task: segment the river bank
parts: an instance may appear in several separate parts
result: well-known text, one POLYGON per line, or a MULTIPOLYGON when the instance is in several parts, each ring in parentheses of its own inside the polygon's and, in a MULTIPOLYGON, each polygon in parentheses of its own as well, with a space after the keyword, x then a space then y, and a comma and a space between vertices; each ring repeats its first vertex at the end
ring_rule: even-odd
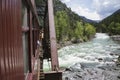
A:
POLYGON ((74 44, 70 41, 65 41, 67 42, 61 42, 57 43, 57 49, 60 49, 66 46, 68 46, 74 44))
POLYGON ((69 69, 65 69, 67 70, 63 73, 63 80, 120 80, 120 67, 115 65, 111 63, 112 64, 107 63, 103 63, 101 66, 95 67, 89 68, 91 67, 82 67, 86 65, 81 64, 75 64, 73 67, 72 65, 69 69))
MULTIPOLYGON (((84 41, 80 39, 74 40, 76 39, 72 40, 71 40, 57 43, 57 48, 59 49, 64 47, 67 46, 74 44, 80 44, 78 43, 88 42, 86 41, 84 41)), ((120 35, 113 35, 109 37, 114 40, 115 41, 116 41, 120 42, 120 35)), ((93 40, 91 39, 95 38, 95 36, 91 36, 89 40, 88 41, 93 40)))
MULTIPOLYGON (((82 62, 84 63, 79 62, 81 63, 76 63, 65 69, 65 71, 63 73, 63 80, 120 80, 120 59, 116 57, 116 59, 114 59, 108 62, 107 60, 100 58, 97 59, 99 60, 95 62, 97 63, 87 62, 88 63, 84 62, 86 63, 82 62), (119 60, 119 64, 118 62, 119 60)), ((108 55, 115 56, 120 56, 120 54, 116 53, 111 53, 108 55)))
POLYGON ((115 41, 120 41, 120 35, 112 35, 114 36, 109 36, 115 41))
POLYGON ((70 46, 70 45, 82 43, 87 42, 93 39, 94 37, 95 36, 91 36, 90 39, 85 41, 81 39, 74 39, 67 41, 63 41, 62 43, 62 41, 58 43, 57 44, 57 48, 60 49, 66 46, 70 46))

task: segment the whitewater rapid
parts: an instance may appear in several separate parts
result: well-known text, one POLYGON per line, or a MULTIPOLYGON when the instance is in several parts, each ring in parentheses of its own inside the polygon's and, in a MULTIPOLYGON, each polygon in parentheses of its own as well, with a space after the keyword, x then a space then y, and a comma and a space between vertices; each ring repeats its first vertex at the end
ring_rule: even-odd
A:
POLYGON ((90 67, 102 65, 104 64, 101 62, 112 63, 110 64, 114 63, 114 60, 115 62, 118 56, 119 54, 120 56, 120 45, 115 42, 111 39, 110 38, 107 34, 103 33, 96 33, 95 38, 92 40, 91 41, 78 44, 76 44, 69 46, 63 48, 58 51, 59 57, 59 61, 60 67, 66 68, 73 65, 77 63, 81 63, 86 65, 88 68, 88 66, 90 67), (102 59, 102 62, 98 60, 101 59, 102 59))
POLYGON ((63 80, 120 80, 120 67, 115 64, 119 55, 120 55, 120 44, 119 44, 111 39, 107 34, 103 33, 96 33, 95 38, 92 40, 88 42, 77 44, 76 44, 69 46, 63 48, 58 51, 59 56, 59 60, 60 68, 62 68, 64 69, 63 76, 63 80))

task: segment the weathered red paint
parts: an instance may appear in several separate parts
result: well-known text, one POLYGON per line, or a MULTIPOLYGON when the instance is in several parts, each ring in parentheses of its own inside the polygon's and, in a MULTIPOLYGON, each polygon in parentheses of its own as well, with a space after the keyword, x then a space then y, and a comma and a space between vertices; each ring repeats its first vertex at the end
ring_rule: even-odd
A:
POLYGON ((28 20, 29 32, 29 62, 30 66, 29 64, 30 69, 29 69, 31 73, 32 71, 32 60, 33 48, 32 35, 32 14, 30 10, 28 12, 28 20))
POLYGON ((1 80, 24 80, 23 61, 22 43, 22 35, 21 18, 21 0, 0 0, 0 38, 1 36, 0 41, 0 76, 1 80))
POLYGON ((5 68, 4 70, 5 66, 4 68, 4 62, 3 49, 3 41, 2 36, 3 38, 2 30, 3 32, 2 23, 2 1, 0 0, 0 38, 1 36, 0 41, 0 78, 3 79, 4 78, 5 68))
POLYGON ((54 71, 56 72, 51 72, 45 73, 45 80, 62 80, 62 72, 58 72, 54 71))
POLYGON ((57 69, 58 67, 59 69, 58 58, 57 49, 56 42, 56 38, 55 33, 56 35, 55 30, 54 18, 53 11, 53 0, 48 0, 48 10, 49 24, 49 28, 50 42, 51 56, 51 62, 52 60, 51 64, 52 62, 51 66, 52 64, 52 69, 53 71, 57 69))

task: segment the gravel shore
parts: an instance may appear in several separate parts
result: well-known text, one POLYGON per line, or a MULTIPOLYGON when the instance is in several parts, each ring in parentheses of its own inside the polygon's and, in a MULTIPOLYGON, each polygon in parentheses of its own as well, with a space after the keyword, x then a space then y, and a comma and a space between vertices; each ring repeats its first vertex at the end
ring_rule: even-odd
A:
POLYGON ((113 63, 104 63, 101 65, 95 67, 91 67, 87 66, 89 67, 83 67, 86 65, 78 63, 66 69, 63 74, 63 80, 120 80, 120 66, 119 65, 117 66, 113 63))

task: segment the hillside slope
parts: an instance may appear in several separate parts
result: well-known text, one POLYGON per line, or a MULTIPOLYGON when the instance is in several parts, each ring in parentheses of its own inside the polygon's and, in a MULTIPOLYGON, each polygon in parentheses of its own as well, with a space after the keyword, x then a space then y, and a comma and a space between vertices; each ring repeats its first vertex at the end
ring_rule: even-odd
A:
POLYGON ((99 23, 99 28, 98 26, 99 30, 101 30, 102 32, 106 32, 110 34, 111 35, 113 35, 120 34, 120 9, 118 10, 111 15, 106 18, 99 23))
POLYGON ((55 15, 55 22, 56 28, 57 38, 58 42, 62 41, 63 42, 68 40, 73 41, 71 40, 75 41, 73 40, 82 41, 86 41, 90 39, 95 33, 96 32, 94 27, 86 21, 83 19, 84 18, 80 16, 74 12, 63 3, 59 0, 54 0, 54 7, 55 13, 54 11, 55 15))

